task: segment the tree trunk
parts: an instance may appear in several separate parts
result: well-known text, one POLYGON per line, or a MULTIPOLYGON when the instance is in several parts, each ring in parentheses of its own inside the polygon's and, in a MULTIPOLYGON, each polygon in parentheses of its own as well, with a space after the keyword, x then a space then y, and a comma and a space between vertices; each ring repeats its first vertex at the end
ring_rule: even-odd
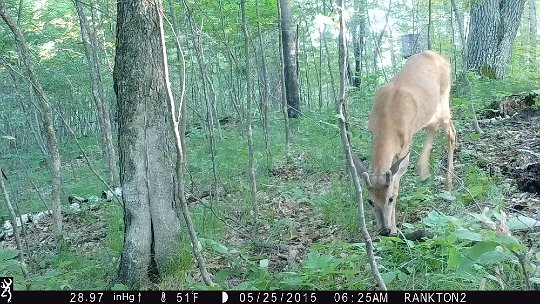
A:
POLYGON ((506 67, 519 26, 524 7, 525 0, 486 0, 475 2, 472 6, 471 12, 470 31, 468 41, 467 69, 474 70, 485 77, 503 79, 506 72, 506 67))
POLYGON ((529 64, 532 71, 536 71, 537 63, 537 56, 536 52, 537 46, 537 26, 536 5, 535 0, 529 0, 529 40, 530 60, 529 64))
MULTIPOLYGON (((180 46, 179 37, 175 35, 177 58, 179 62, 177 66, 178 70, 178 74, 180 78, 181 84, 180 84, 182 100, 179 118, 178 118, 180 122, 179 129, 181 145, 182 147, 186 147, 186 132, 187 120, 186 103, 183 99, 185 95, 186 86, 185 71, 185 61, 183 52, 180 46)), ((178 33, 179 27, 174 9, 174 0, 169 0, 169 5, 173 30, 178 33)), ((183 158, 185 159, 186 155, 185 149, 183 149, 183 158)))
POLYGON ((101 137, 101 141, 103 153, 103 157, 108 175, 108 181, 111 187, 117 186, 118 173, 116 159, 116 154, 112 137, 112 131, 109 107, 105 97, 101 76, 101 68, 98 55, 97 42, 95 32, 91 29, 83 7, 83 3, 79 0, 75 0, 75 5, 79 18, 80 23, 82 40, 85 48, 85 54, 88 61, 90 78, 92 85, 92 96, 97 109, 98 118, 101 137))
POLYGON ((319 36, 323 41, 324 48, 327 61, 327 66, 330 79, 330 83, 332 92, 332 100, 334 101, 338 98, 337 96, 335 83, 333 70, 332 57, 330 56, 326 35, 326 25, 324 25, 324 29, 323 32, 319 31, 319 36))
POLYGON ((300 115, 299 90, 296 59, 295 36, 295 30, 292 23, 292 18, 290 0, 279 0, 280 10, 280 24, 283 41, 282 45, 283 51, 283 66, 285 77, 285 84, 287 104, 287 112, 289 118, 295 118, 300 115))
MULTIPOLYGON (((2 192, 6 205, 7 210, 9 214, 12 225, 14 237, 15 239, 17 250, 19 250, 18 256, 20 263, 24 262, 24 253, 18 224, 17 223, 17 217, 13 207, 10 199, 9 194, 5 186, 4 179, 8 180, 1 167, 0 169, 0 192, 2 192)), ((21 228, 24 224, 20 218, 21 228)))
POLYGON ((163 273, 179 248, 180 232, 180 222, 173 205, 174 197, 173 171, 168 154, 168 147, 164 139, 168 137, 167 112, 167 94, 164 78, 164 61, 159 28, 160 16, 158 12, 163 10, 161 1, 150 2, 143 0, 117 1, 117 35, 114 74, 114 87, 117 97, 119 116, 119 131, 120 183, 123 190, 125 232, 124 233, 124 247, 118 273, 120 281, 132 288, 139 288, 149 283, 150 279, 149 274, 163 273))
POLYGON ((8 13, 3 0, 0 0, 0 15, 14 35, 20 54, 22 60, 26 68, 29 79, 33 89, 38 98, 42 114, 43 128, 46 135, 50 158, 48 161, 50 169, 52 181, 51 198, 52 202, 53 222, 53 233, 57 241, 61 239, 62 225, 61 203, 60 199, 61 185, 61 176, 60 171, 61 167, 61 163, 56 132, 54 128, 54 120, 51 106, 37 77, 28 46, 19 28, 8 13))
MULTIPOLYGON (((280 57, 281 68, 280 70, 281 94, 281 109, 283 113, 284 118, 285 138, 286 152, 288 158, 290 151, 290 131, 288 114, 287 107, 287 97, 285 85, 285 66, 284 53, 285 47, 282 45, 284 44, 283 39, 284 41, 283 31, 280 31, 279 43, 280 57)), ((281 16, 281 8, 280 1, 277 1, 278 11, 281 16)))
POLYGON ((455 16, 458 27, 458 31, 460 39, 460 43, 462 48, 461 52, 462 62, 462 69, 463 71, 467 71, 467 65, 466 67, 467 59, 467 46, 464 28, 464 23, 463 18, 459 13, 455 0, 451 0, 451 4, 454 15, 455 16))
POLYGON ((266 162, 268 172, 270 172, 272 165, 271 155, 270 148, 269 129, 268 122, 268 105, 269 101, 268 92, 268 82, 266 62, 266 48, 263 43, 263 41, 259 11, 259 0, 256 0, 256 13, 258 22, 257 23, 257 30, 258 38, 261 60, 261 68, 262 88, 260 88, 261 92, 262 112, 262 117, 264 137, 265 148, 266 162))
POLYGON ((242 28, 244 36, 244 52, 246 68, 246 80, 247 102, 246 100, 247 112, 246 122, 247 128, 248 152, 248 163, 250 187, 252 205, 252 209, 254 213, 255 221, 258 222, 258 205, 257 200, 256 179, 255 170, 254 149, 252 125, 252 87, 251 80, 250 49, 249 51, 250 37, 246 17, 246 11, 245 4, 246 0, 240 0, 242 20, 242 28))
POLYGON ((351 29, 352 43, 354 52, 355 68, 354 75, 354 79, 353 83, 355 87, 360 87, 361 83, 362 73, 362 56, 364 43, 365 29, 366 23, 365 18, 365 6, 366 8, 365 0, 362 0, 356 9, 358 9, 360 13, 353 15, 355 16, 353 20, 351 20, 351 29))

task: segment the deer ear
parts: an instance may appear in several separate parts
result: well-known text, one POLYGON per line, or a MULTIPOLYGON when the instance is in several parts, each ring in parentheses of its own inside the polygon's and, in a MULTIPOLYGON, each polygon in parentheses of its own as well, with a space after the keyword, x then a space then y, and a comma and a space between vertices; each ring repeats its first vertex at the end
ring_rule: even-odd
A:
POLYGON ((354 165, 356 168, 357 172, 359 175, 363 175, 363 173, 368 171, 366 167, 358 157, 354 154, 351 154, 354 165))
POLYGON ((369 175, 368 171, 366 167, 358 157, 354 154, 351 154, 354 165, 356 168, 357 173, 364 178, 364 180, 369 189, 370 187, 371 189, 372 185, 369 176, 369 175))
POLYGON ((400 176, 404 174, 406 172, 408 164, 409 164, 409 159, 410 153, 408 152, 405 156, 397 161, 391 166, 390 171, 391 172, 393 176, 400 176))
POLYGON ((371 182, 369 177, 369 173, 365 172, 361 175, 363 176, 367 186, 368 186, 368 189, 373 187, 372 183, 371 182))

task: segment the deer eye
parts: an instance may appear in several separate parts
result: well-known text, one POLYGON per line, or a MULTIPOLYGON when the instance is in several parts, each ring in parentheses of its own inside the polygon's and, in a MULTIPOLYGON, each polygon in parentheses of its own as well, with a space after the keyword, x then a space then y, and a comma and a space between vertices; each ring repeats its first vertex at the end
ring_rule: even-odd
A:
POLYGON ((390 197, 388 200, 389 203, 393 203, 394 199, 393 197, 390 197))
POLYGON ((373 201, 369 199, 367 201, 369 205, 373 207, 373 201))

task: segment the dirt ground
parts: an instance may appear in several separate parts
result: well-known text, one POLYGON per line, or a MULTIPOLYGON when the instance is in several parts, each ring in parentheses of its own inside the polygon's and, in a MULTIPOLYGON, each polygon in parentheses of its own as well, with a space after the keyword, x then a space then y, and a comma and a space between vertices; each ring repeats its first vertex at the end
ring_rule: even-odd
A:
MULTIPOLYGON (((483 133, 475 140, 461 140, 458 144, 458 155, 465 152, 475 154, 475 161, 488 174, 501 174, 503 178, 501 185, 507 201, 507 213, 522 215, 540 220, 540 172, 540 111, 532 108, 525 108, 513 116, 504 118, 497 116, 478 120, 483 133)), ((312 243, 344 238, 337 225, 329 225, 325 222, 322 214, 308 203, 292 200, 283 195, 273 197, 263 197, 260 212, 260 218, 273 219, 285 228, 277 233, 272 223, 260 224, 255 228, 259 236, 270 236, 266 239, 254 243, 250 241, 253 225, 241 225, 232 217, 224 219, 227 224, 236 229, 230 229, 225 238, 225 244, 232 247, 241 246, 251 246, 252 251, 267 256, 269 260, 269 270, 278 271, 300 264, 312 243)), ((74 213, 65 215, 64 229, 67 233, 67 239, 76 250, 91 250, 97 243, 105 240, 107 230, 104 211, 97 206, 92 212, 82 212, 84 216, 74 213)), ((25 251, 32 256, 37 252, 52 250, 55 246, 51 236, 51 217, 42 220, 38 223, 31 223, 25 226, 25 251)), ((275 167, 272 173, 276 179, 301 179, 303 175, 301 166, 275 167)), ((529 248, 539 248, 539 230, 520 232, 519 235, 529 248)), ((316 184, 305 182, 304 192, 315 193, 322 191, 331 186, 331 181, 322 179, 316 184)), ((216 258, 208 262, 209 271, 213 271, 229 267, 230 262, 222 258, 216 258)), ((5 234, 0 238, 3 248, 15 248, 14 238, 5 234)), ((472 127, 466 130, 460 130, 461 138, 472 132, 472 127)), ((192 275, 197 278, 197 270, 193 268, 192 275)))

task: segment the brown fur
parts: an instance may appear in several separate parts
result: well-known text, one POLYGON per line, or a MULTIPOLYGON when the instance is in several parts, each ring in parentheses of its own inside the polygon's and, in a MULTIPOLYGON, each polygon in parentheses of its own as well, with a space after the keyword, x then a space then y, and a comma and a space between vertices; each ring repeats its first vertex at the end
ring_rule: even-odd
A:
POLYGON ((450 191, 452 187, 453 163, 453 154, 455 146, 455 131, 452 121, 449 106, 449 97, 451 82, 450 65, 447 59, 433 51, 425 51, 411 57, 400 71, 386 84, 381 87, 376 94, 369 121, 369 128, 372 134, 372 172, 368 173, 364 168, 358 170, 363 176, 368 186, 368 198, 374 205, 379 227, 381 234, 397 234, 395 215, 400 178, 405 173, 408 162, 409 147, 413 137, 419 130, 425 127, 428 133, 419 161, 419 173, 422 180, 429 176, 429 170, 428 161, 436 131, 442 126, 446 132, 448 141, 448 168, 445 186, 450 191), (387 177, 387 172, 391 172, 391 179, 387 177), (392 198, 394 202, 388 202, 392 198))

